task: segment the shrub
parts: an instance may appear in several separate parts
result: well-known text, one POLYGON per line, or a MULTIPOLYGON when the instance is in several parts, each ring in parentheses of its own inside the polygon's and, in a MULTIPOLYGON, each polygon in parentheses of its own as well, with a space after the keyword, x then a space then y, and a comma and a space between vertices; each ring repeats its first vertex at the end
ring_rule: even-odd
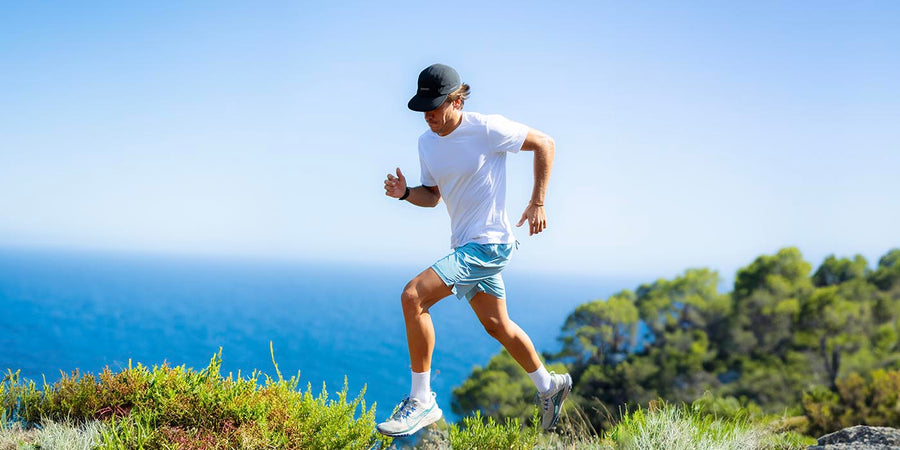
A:
POLYGON ((100 431, 102 448, 251 448, 267 447, 288 448, 368 448, 388 442, 375 433, 374 406, 367 410, 364 398, 365 389, 353 400, 348 399, 346 383, 335 399, 330 399, 324 385, 317 395, 309 384, 305 391, 298 391, 299 376, 283 379, 276 365, 277 380, 255 371, 248 377, 220 376, 221 350, 210 359, 210 365, 199 372, 183 367, 155 366, 151 369, 139 364, 117 373, 105 370, 98 376, 73 372, 39 392, 34 383, 20 380, 18 372, 9 372, 0 384, 4 420, 33 426, 46 422, 71 422, 78 424, 100 419, 105 426, 100 431))
POLYGON ((826 434, 847 427, 860 424, 875 426, 900 426, 900 375, 900 371, 886 371, 880 369, 872 372, 868 381, 858 374, 854 373, 845 378, 836 380, 836 392, 820 386, 805 393, 802 401, 805 414, 809 420, 810 432, 817 435, 826 434))
POLYGON ((449 434, 452 448, 476 450, 504 449, 513 450, 529 450, 536 447, 540 434, 538 413, 535 407, 532 419, 532 426, 525 428, 520 427, 518 419, 507 419, 503 425, 497 424, 490 415, 485 419, 478 411, 472 416, 464 418, 462 422, 462 430, 457 424, 451 425, 449 434))

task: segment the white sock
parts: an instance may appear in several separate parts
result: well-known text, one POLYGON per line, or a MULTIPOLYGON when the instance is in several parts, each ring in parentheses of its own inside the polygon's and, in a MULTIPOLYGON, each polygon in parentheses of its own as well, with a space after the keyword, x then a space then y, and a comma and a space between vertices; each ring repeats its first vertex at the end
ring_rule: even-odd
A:
POLYGON ((430 370, 420 373, 412 371, 412 382, 409 396, 420 401, 424 404, 430 404, 432 399, 430 385, 430 370))
POLYGON ((551 387, 551 377, 549 373, 546 369, 543 364, 535 371, 528 373, 529 378, 530 378, 537 388, 540 395, 549 391, 551 387))

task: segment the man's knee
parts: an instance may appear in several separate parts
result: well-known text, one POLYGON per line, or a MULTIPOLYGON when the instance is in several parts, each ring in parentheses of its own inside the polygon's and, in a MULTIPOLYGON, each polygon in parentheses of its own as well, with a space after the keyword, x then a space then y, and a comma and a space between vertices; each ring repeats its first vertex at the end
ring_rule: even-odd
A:
POLYGON ((493 317, 480 320, 485 330, 488 334, 496 339, 501 340, 510 337, 510 328, 507 323, 498 318, 493 317))
POLYGON ((401 294, 401 303, 405 311, 408 309, 416 310, 420 309, 422 305, 421 302, 421 298, 415 285, 414 281, 410 281, 404 288, 401 294))

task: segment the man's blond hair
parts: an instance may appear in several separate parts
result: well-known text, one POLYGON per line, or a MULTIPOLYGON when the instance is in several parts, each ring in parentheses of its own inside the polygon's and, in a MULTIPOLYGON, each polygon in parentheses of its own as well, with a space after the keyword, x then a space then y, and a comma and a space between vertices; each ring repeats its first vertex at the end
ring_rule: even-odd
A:
POLYGON ((470 86, 464 83, 457 89, 457 90, 449 94, 446 101, 451 103, 457 100, 461 101, 460 102, 460 106, 463 106, 465 101, 469 97, 470 91, 470 86))

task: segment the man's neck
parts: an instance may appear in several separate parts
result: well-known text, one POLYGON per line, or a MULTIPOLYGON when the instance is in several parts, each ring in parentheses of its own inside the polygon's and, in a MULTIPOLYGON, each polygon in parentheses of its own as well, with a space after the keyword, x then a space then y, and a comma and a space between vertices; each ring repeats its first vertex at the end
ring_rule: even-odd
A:
POLYGON ((447 136, 457 129, 460 126, 462 119, 463 112, 460 110, 457 115, 453 123, 452 127, 449 128, 449 130, 438 133, 439 136, 443 137, 447 136))

